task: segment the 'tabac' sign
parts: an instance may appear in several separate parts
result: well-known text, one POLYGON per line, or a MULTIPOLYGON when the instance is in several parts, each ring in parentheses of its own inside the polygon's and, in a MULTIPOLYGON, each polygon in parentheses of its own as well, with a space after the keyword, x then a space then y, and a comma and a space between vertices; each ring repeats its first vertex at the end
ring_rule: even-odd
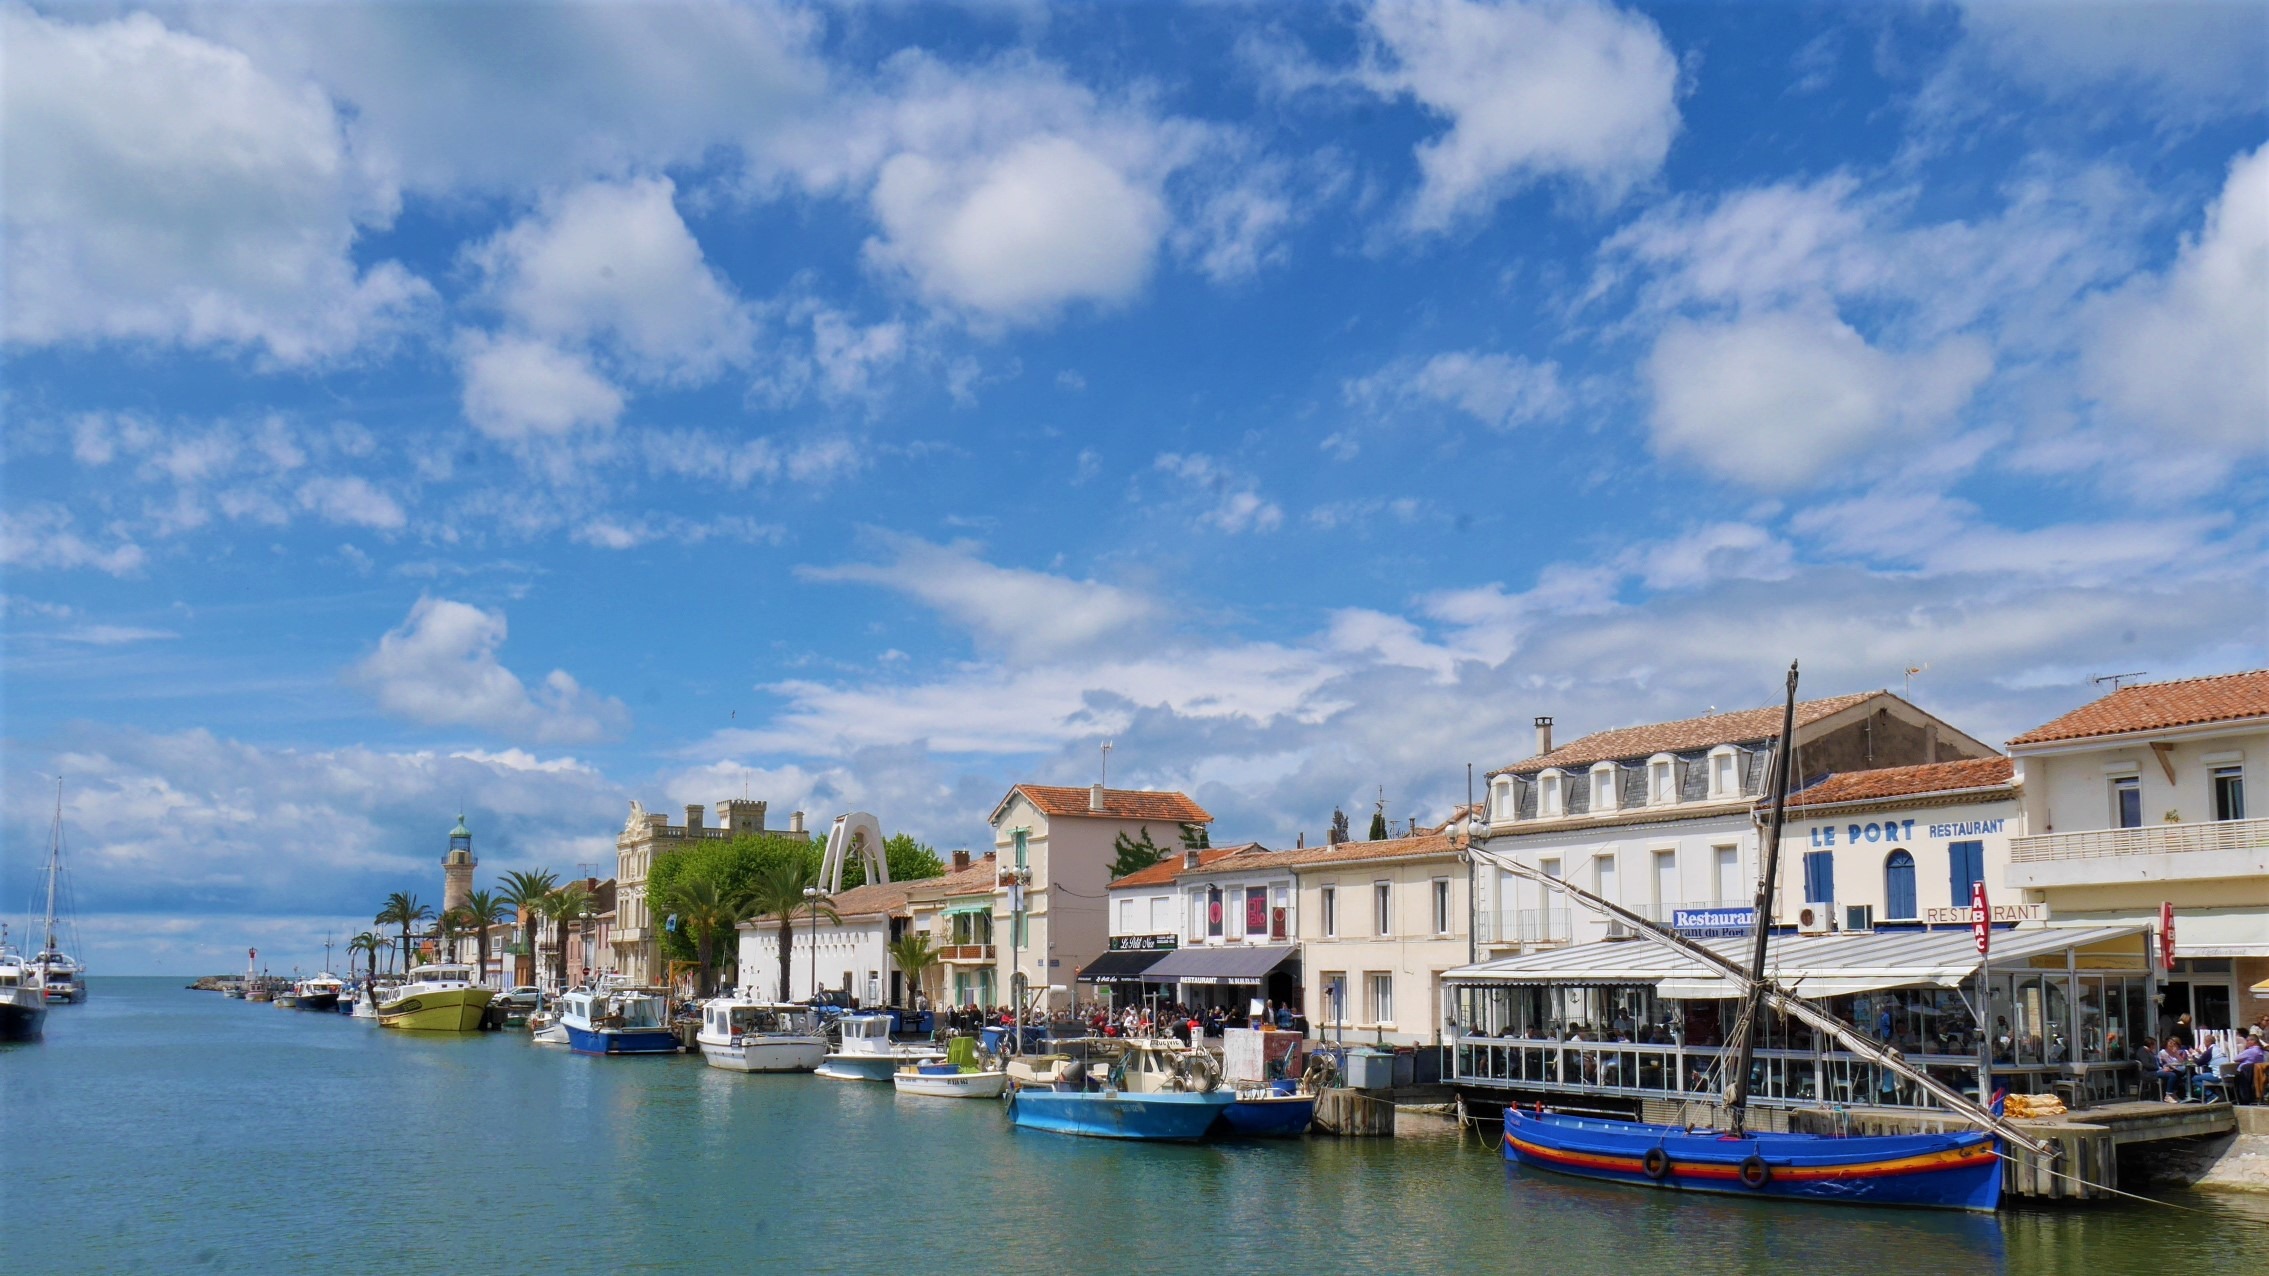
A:
POLYGON ((1680 934, 1695 938, 1737 937, 1749 933, 1755 925, 1756 909, 1749 907, 1696 909, 1677 909, 1672 911, 1672 929, 1680 934))

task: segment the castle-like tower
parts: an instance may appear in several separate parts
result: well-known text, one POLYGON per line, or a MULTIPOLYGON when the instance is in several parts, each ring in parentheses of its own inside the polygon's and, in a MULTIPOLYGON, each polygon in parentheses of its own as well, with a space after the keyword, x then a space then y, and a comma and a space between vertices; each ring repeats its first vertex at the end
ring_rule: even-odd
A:
POLYGON ((465 905, 473 889, 474 874, 477 863, 472 850, 472 838, 461 813, 457 824, 450 834, 450 848, 444 860, 445 881, 442 912, 453 911, 465 905))

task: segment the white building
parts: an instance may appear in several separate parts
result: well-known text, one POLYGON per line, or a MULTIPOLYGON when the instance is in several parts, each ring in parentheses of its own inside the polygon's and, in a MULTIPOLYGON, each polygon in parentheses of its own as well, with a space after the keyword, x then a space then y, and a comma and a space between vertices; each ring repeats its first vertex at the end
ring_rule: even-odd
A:
MULTIPOLYGON (((1674 722, 1601 731, 1555 749, 1550 718, 1538 718, 1537 754, 1491 774, 1481 848, 1570 881, 1658 922, 1672 923, 1678 910, 1741 910, 1753 907, 1760 867, 1753 809, 1767 782, 1766 769, 1783 710, 1777 705, 1674 722)), ((1798 703, 1793 776, 1799 784, 1838 772, 1989 757, 1992 749, 1888 692, 1876 691, 1798 703)), ((1486 955, 1621 937, 1622 928, 1586 910, 1571 910, 1565 897, 1516 875, 1484 867, 1477 875, 1477 942, 1486 955)), ((1792 920, 1796 910, 1783 904, 1781 917, 1792 920)))
POLYGON ((1792 796, 1787 809, 1778 897, 1800 933, 1924 927, 1965 930, 1971 923, 1972 885, 1985 881, 1996 925, 2049 921, 2047 905, 2023 900, 2002 886, 2013 842, 2023 831, 2023 815, 2012 761, 1999 757, 1837 774, 1792 796))
POLYGON ((2260 788, 2249 784, 2252 770, 2269 765, 2269 670, 2122 688, 2020 736, 2009 744, 2021 776, 2026 829, 2013 843, 2006 885, 2047 906, 2058 922, 2156 925, 2164 904, 2175 912, 2174 968, 2160 976, 2160 1027, 2188 1012, 2197 1027, 2223 1029, 2246 1026, 2269 1012, 2269 997, 2252 990, 2269 979, 2269 821, 2254 814, 2260 788))
POLYGON ((1463 831, 1454 828, 1407 837, 1296 849, 1270 857, 1291 870, 1297 880, 1295 925, 1305 1014, 1320 1036, 1419 1045, 1440 1040, 1443 975, 1471 959, 1471 902, 1463 831))
POLYGON ((1143 1000, 1146 995, 1172 997, 1172 990, 1143 984, 1142 976, 1152 965, 1180 947, 1188 927, 1188 911, 1178 880, 1183 873, 1197 871, 1240 852, 1266 850, 1256 842, 1236 846, 1185 850, 1167 854, 1154 864, 1110 882, 1108 951, 1081 966, 1076 977, 1084 997, 1106 997, 1117 1003, 1143 1000))
POLYGON ((1191 865, 1187 854, 1173 881, 1182 926, 1176 951, 1142 972, 1141 979, 1169 999, 1188 1006, 1246 1010, 1253 1001, 1295 1004, 1301 1001, 1295 883, 1289 853, 1272 853, 1255 843, 1231 853, 1191 865))

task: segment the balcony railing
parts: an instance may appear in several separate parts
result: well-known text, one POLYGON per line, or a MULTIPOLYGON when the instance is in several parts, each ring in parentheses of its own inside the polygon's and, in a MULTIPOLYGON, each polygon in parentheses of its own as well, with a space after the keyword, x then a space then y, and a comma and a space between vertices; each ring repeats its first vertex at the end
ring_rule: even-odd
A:
POLYGON ((937 950, 940 960, 950 962, 991 962, 995 960, 995 944, 957 944, 943 946, 937 950))
POLYGON ((1481 914, 1477 919, 1477 941, 1488 944, 1528 944, 1568 941, 1571 936, 1571 915, 1569 909, 1524 909, 1481 914))
POLYGON ((2011 839, 2011 858, 2014 863, 2041 862, 2208 851, 2232 851, 2269 847, 2269 819, 2238 820, 2165 824, 2147 827, 2044 834, 2011 839))

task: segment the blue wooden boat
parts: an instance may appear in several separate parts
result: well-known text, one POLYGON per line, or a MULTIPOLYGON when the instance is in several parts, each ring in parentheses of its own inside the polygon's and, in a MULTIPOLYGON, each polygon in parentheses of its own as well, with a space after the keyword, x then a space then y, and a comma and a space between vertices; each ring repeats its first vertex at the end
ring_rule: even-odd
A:
POLYGON ((1188 1093, 1071 1092, 1032 1088, 1012 1089, 1008 1102, 1012 1123, 1018 1127, 1079 1136, 1136 1140, 1193 1141, 1204 1138, 1235 1097, 1231 1092, 1188 1093))
POLYGON ((1222 1134, 1243 1137, 1296 1137, 1306 1134, 1313 1120, 1315 1101, 1314 1095, 1272 1094, 1242 1095, 1221 1112, 1222 1134))
POLYGON ((666 1005, 659 996, 627 990, 569 992, 560 999, 559 1024, 565 1029, 570 1047, 576 1053, 596 1055, 676 1054, 681 1047, 676 1032, 667 1024, 666 1005))
POLYGON ((1841 1203, 1994 1211, 2003 1179, 1993 1135, 1977 1131, 1899 1136, 1845 1136, 1761 1133, 1737 1137, 1714 1131, 1507 1108, 1503 1149, 1508 1159, 1530 1166, 1584 1177, 1665 1189, 1841 1203))

